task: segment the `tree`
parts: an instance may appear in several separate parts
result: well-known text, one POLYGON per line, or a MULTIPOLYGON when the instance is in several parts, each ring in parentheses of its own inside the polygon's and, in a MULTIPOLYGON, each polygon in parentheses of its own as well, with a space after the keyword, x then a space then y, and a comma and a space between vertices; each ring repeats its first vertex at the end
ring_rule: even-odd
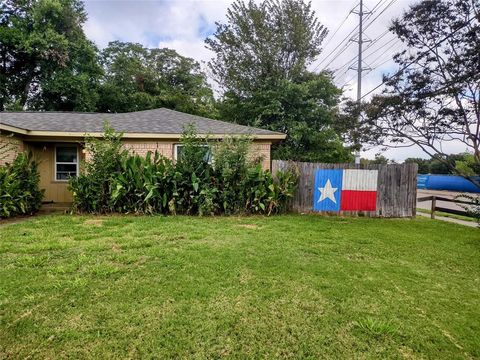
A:
POLYGON ((257 4, 252 0, 247 2, 238 0, 227 10, 227 24, 217 23, 217 29, 214 35, 206 40, 207 47, 215 53, 215 57, 209 64, 212 75, 221 88, 223 97, 218 107, 222 119, 246 125, 262 127, 287 133, 287 139, 273 148, 273 156, 277 158, 310 161, 348 161, 352 158, 350 149, 344 147, 339 136, 333 127, 341 90, 335 87, 329 73, 315 74, 307 71, 307 66, 321 53, 321 44, 328 31, 318 22, 310 4, 306 4, 301 0, 266 0, 257 4))
POLYGON ((416 163, 418 166, 418 173, 421 174, 427 174, 431 173, 430 168, 430 164, 431 160, 427 159, 419 158, 409 158, 405 159, 404 163, 416 163))
POLYGON ((213 92, 207 82, 205 73, 201 71, 199 63, 190 58, 183 57, 174 50, 168 49, 148 49, 139 44, 115 41, 110 43, 102 52, 101 57, 105 73, 100 90, 100 100, 98 106, 99 111, 110 112, 123 112, 143 110, 160 107, 164 107, 194 114, 215 117, 213 92))
POLYGON ((394 59, 400 69, 392 76, 385 76, 386 89, 382 94, 373 97, 366 110, 368 124, 375 130, 378 139, 390 141, 395 146, 404 146, 417 145, 426 153, 444 164, 451 171, 466 177, 480 187, 480 183, 471 177, 480 162, 480 19, 478 0, 449 0, 443 1, 426 0, 414 5, 400 18, 394 21, 391 29, 407 45, 407 49, 395 55, 394 59), (448 142, 455 142, 464 144, 473 156, 470 162, 458 164, 449 160, 441 145, 448 142))
MULTIPOLYGON (((374 160, 363 158, 360 159, 360 163, 364 165, 385 165, 389 163, 389 159, 385 157, 386 156, 380 154, 376 154, 374 160)), ((393 163, 394 161, 392 160, 391 162, 393 163)))
POLYGON ((97 98, 96 88, 102 69, 98 66, 97 49, 85 36, 82 26, 86 19, 83 3, 78 0, 40 0, 36 1, 20 0, 5 0, 0 5, 0 111, 5 109, 72 110, 87 111, 95 109, 97 98))
POLYGON ((439 158, 437 155, 430 159, 414 158, 406 158, 405 163, 418 163, 418 172, 422 174, 457 174, 460 172, 468 176, 475 176, 476 174, 480 174, 480 165, 475 163, 473 154, 466 152, 463 153, 446 155, 445 158, 439 158))

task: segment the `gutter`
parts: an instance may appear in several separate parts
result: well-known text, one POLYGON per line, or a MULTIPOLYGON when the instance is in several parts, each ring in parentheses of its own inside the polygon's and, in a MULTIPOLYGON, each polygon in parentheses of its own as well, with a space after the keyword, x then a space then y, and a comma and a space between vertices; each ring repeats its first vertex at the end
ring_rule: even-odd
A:
MULTIPOLYGON (((0 130, 4 130, 10 132, 35 137, 58 137, 77 138, 92 137, 99 138, 103 136, 103 132, 67 132, 55 131, 33 130, 28 130, 4 124, 0 124, 0 130)), ((246 136, 251 137, 256 140, 282 140, 286 138, 286 135, 281 133, 275 134, 198 134, 198 137, 203 138, 221 139, 227 137, 237 137, 246 136)), ((182 134, 160 133, 135 133, 123 132, 123 138, 130 139, 177 139, 181 138, 182 134)))

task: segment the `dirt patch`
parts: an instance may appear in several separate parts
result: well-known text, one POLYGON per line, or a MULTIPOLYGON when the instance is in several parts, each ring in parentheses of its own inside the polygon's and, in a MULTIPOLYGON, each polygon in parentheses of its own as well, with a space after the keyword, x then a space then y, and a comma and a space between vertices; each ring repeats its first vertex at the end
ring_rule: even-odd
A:
POLYGON ((116 253, 118 253, 122 252, 122 250, 119 245, 115 244, 113 244, 112 247, 112 251, 116 253))
POLYGON ((83 225, 88 226, 102 226, 104 221, 105 220, 99 219, 91 219, 84 221, 83 225))
POLYGON ((250 229, 259 229, 259 226, 254 224, 240 224, 236 226, 238 227, 250 229))

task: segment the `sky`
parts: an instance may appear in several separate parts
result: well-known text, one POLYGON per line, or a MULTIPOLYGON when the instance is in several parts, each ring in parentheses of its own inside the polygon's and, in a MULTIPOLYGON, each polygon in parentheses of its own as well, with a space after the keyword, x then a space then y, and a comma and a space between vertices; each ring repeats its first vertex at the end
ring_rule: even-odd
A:
MULTIPOLYGON (((204 40, 215 32, 216 27, 215 22, 225 22, 227 10, 232 1, 228 0, 172 0, 168 1, 108 0, 85 0, 85 7, 89 18, 83 26, 87 37, 92 40, 102 49, 111 41, 117 40, 140 43, 147 47, 172 48, 182 55, 193 58, 202 63, 205 70, 205 65, 212 56, 211 52, 205 48, 204 40)), ((350 12, 358 4, 358 0, 312 0, 312 7, 321 23, 331 31, 324 42, 324 49, 318 59, 310 65, 310 70, 319 71, 325 68, 336 70, 335 82, 339 86, 344 86, 346 96, 355 98, 357 90, 356 70, 348 70, 349 64, 356 68, 355 58, 359 46, 354 42, 344 41, 358 23, 358 15, 350 12), (339 50, 343 50, 346 44, 350 44, 344 51, 338 54, 339 50)), ((376 9, 371 15, 365 15, 365 38, 372 41, 364 44, 364 65, 366 69, 362 78, 362 94, 366 94, 382 82, 382 73, 393 74, 396 68, 390 57, 403 46, 387 29, 392 19, 399 16, 407 9, 412 0, 364 0, 365 11, 376 9), (380 5, 375 9, 376 3, 380 5)), ((419 148, 412 148, 391 149, 381 153, 390 159, 401 161, 408 157, 427 157, 419 148)), ((362 152, 362 157, 373 158, 380 150, 375 148, 362 152)), ((451 144, 447 151, 452 152, 460 152, 466 150, 459 145, 451 144)))

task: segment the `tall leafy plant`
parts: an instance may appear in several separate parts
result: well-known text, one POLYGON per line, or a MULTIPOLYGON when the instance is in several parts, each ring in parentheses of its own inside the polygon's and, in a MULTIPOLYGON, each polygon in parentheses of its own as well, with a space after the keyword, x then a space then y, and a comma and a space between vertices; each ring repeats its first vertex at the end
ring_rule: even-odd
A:
POLYGON ((187 127, 183 135, 181 143, 181 149, 175 165, 173 201, 172 211, 187 214, 212 214, 216 212, 216 202, 214 198, 217 192, 216 181, 211 161, 211 146, 208 139, 198 137, 193 127, 187 127))
POLYGON ((104 134, 101 139, 87 138, 85 144, 85 149, 89 159, 82 165, 82 173, 77 177, 70 178, 69 187, 73 194, 73 206, 77 211, 81 211, 97 213, 103 213, 112 210, 110 205, 112 190, 112 183, 118 176, 122 168, 122 163, 127 156, 127 152, 122 146, 121 139, 123 134, 115 132, 107 123, 104 126, 104 134))
POLYGON ((248 151, 252 141, 246 137, 240 138, 228 138, 215 144, 214 149, 214 162, 215 176, 218 181, 218 204, 224 214, 233 214, 243 211, 245 203, 246 192, 245 191, 248 169, 254 165, 253 161, 248 156, 248 151))
POLYGON ((207 215, 255 213, 268 215, 287 211, 289 200, 293 195, 297 181, 297 175, 294 171, 280 172, 274 176, 268 171, 263 170, 258 161, 253 161, 248 153, 252 142, 247 138, 228 138, 221 141, 213 141, 197 135, 194 128, 188 127, 183 134, 177 158, 174 162, 156 153, 149 152, 145 157, 129 154, 122 148, 121 136, 107 126, 103 139, 88 139, 86 145, 89 157, 80 176, 70 180, 70 186, 73 191, 75 208, 80 211, 96 213, 112 212, 129 213, 207 215))
POLYGON ((174 183, 174 167, 172 161, 162 156, 157 152, 152 155, 150 151, 145 158, 137 155, 122 157, 121 170, 113 180, 112 185, 111 204, 112 210, 125 213, 144 213, 148 214, 161 213, 168 213, 172 203, 174 183))
POLYGON ((33 157, 32 152, 24 152, 18 154, 13 163, 0 167, 0 218, 6 218, 18 215, 23 215, 32 214, 36 212, 40 209, 43 196, 43 192, 39 187, 40 178, 38 170, 38 164, 33 157))

